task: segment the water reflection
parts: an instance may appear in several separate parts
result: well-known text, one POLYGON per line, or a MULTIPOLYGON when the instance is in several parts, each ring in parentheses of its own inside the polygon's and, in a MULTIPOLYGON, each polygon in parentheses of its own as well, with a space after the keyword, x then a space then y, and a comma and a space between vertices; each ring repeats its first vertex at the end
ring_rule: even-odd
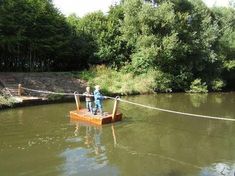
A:
POLYGON ((234 176, 235 174, 235 164, 223 163, 215 163, 211 165, 211 166, 203 168, 200 174, 200 176, 234 176))
POLYGON ((202 105, 200 104, 205 104, 207 100, 208 94, 189 94, 190 100, 192 104, 194 107, 198 108, 202 105))
POLYGON ((224 100, 225 102, 223 95, 221 94, 215 94, 215 95, 211 97, 213 98, 212 102, 216 102, 217 104, 221 104, 224 100))
POLYGON ((87 175, 107 175, 105 174, 110 173, 115 176, 118 171, 115 167, 108 165, 108 160, 106 148, 102 141, 102 126, 91 126, 87 124, 79 122, 71 122, 75 127, 74 136, 69 137, 66 141, 73 144, 74 147, 68 148, 60 155, 65 158, 65 162, 63 165, 63 169, 64 175, 72 175, 76 174, 87 175))
POLYGON ((75 122, 75 128, 74 135, 80 137, 82 137, 84 142, 84 146, 88 149, 92 149, 93 152, 97 155, 98 155, 104 152, 106 147, 102 146, 101 141, 102 127, 100 126, 92 126, 88 124, 86 124, 79 122, 75 122), (84 137, 82 131, 85 130, 85 132, 84 137))
MULTIPOLYGON (((74 109, 74 103, 62 104, 30 107, 8 110, 0 112, 0 175, 70 175, 115 175, 127 176, 132 175, 187 176, 219 176, 221 175, 230 176, 234 174, 235 162, 235 122, 204 119, 161 112, 138 107, 122 103, 120 103, 120 110, 124 115, 123 121, 113 125, 106 125, 101 127, 91 126, 80 123, 74 123, 70 124, 70 120, 67 116, 70 110, 74 109)), ((225 117, 231 118, 235 118, 235 93, 229 93, 201 95, 178 94, 163 94, 123 97, 131 101, 161 108, 191 113, 225 117)), ((107 111, 111 111, 113 107, 113 101, 106 101, 105 104, 107 111)))

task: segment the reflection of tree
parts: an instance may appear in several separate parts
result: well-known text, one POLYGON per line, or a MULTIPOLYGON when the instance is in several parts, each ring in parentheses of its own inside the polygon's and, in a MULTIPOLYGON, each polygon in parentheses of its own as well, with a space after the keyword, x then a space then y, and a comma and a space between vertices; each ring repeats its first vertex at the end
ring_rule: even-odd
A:
POLYGON ((221 104, 224 100, 224 96, 223 98, 222 94, 214 94, 212 97, 212 101, 218 104, 221 104))
POLYGON ((190 100, 193 106, 197 108, 201 106, 201 104, 203 104, 207 102, 207 98, 208 94, 189 94, 190 100))

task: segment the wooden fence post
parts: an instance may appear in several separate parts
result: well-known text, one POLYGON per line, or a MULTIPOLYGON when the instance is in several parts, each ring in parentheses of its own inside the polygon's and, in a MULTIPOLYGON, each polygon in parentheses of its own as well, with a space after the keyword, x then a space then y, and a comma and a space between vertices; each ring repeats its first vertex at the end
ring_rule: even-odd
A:
POLYGON ((18 96, 22 96, 22 91, 23 93, 22 86, 21 84, 18 84, 18 96))
POLYGON ((76 103, 77 109, 78 112, 80 109, 80 98, 78 94, 77 96, 76 92, 74 95, 76 103))
POLYGON ((115 119, 118 107, 118 97, 116 97, 115 100, 113 110, 112 117, 112 121, 115 121, 115 119))

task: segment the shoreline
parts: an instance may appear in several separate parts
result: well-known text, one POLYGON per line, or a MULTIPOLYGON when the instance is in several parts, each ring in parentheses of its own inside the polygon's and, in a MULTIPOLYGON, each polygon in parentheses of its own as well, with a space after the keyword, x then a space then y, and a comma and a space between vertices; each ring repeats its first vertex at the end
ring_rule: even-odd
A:
MULTIPOLYGON (((86 77, 87 79, 79 72, 75 73, 69 72, 32 72, 28 73, 24 72, 0 72, 0 91, 7 87, 8 88, 17 90, 18 84, 22 84, 23 87, 39 90, 50 91, 59 93, 72 92, 78 91, 80 93, 84 92, 87 85, 92 86, 98 83, 102 85, 102 91, 104 95, 113 97, 118 96, 132 96, 141 95, 168 94, 175 94, 179 93, 192 94, 204 94, 221 93, 225 93, 234 92, 234 90, 227 90, 215 92, 201 93, 179 92, 167 92, 139 91, 140 92, 134 91, 130 91, 129 93, 127 89, 123 89, 123 93, 112 93, 120 89, 112 89, 114 85, 110 83, 109 84, 103 83, 103 86, 100 78, 97 82, 92 82, 93 77, 86 77)), ((41 98, 41 100, 30 100, 19 102, 13 102, 5 105, 3 101, 0 105, 0 110, 11 109, 21 107, 33 106, 40 105, 60 103, 70 102, 74 102, 74 97, 70 95, 71 96, 64 96, 49 94, 38 92, 33 92, 25 90, 23 95, 41 98)), ((107 75, 109 70, 103 69, 107 72, 101 74, 107 75)), ((16 92, 12 97, 18 97, 16 92)), ((111 78, 116 79, 109 75, 111 78)), ((123 84, 120 81, 119 84, 123 84)), ((83 100, 83 97, 80 99, 83 100)))
POLYGON ((35 106, 43 105, 54 104, 58 104, 62 103, 71 102, 75 101, 74 98, 71 97, 71 98, 62 99, 58 100, 48 100, 32 101, 25 102, 15 103, 14 104, 7 106, 9 105, 0 105, 0 111, 12 109, 24 107, 28 107, 35 106))
MULTIPOLYGON (((55 100, 40 100, 28 101, 24 102, 14 103, 11 105, 0 105, 0 111, 6 110, 19 108, 24 107, 38 106, 43 105, 56 104, 69 103, 73 102, 75 103, 74 97, 66 97, 68 98, 64 98, 55 100)), ((179 92, 163 93, 141 94, 123 95, 121 96, 136 96, 147 95, 164 94, 188 94, 195 95, 214 94, 221 94, 234 93, 235 91, 225 91, 221 92, 217 92, 201 93, 193 93, 179 92)), ((109 95, 114 97, 119 95, 115 94, 109 94, 109 95)), ((84 101, 84 97, 82 97, 79 99, 83 102, 84 101)))

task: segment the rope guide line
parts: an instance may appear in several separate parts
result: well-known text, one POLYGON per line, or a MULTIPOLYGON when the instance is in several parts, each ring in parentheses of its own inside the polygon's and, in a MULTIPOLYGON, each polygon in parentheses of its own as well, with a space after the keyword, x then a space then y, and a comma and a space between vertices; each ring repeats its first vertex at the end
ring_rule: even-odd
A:
MULTIPOLYGON (((33 89, 22 87, 22 89, 34 92, 43 93, 47 94, 62 95, 66 95, 73 96, 74 95, 85 96, 87 95, 81 94, 80 94, 76 91, 73 93, 63 93, 50 91, 46 91, 33 89)), ((105 96, 106 98, 111 99, 115 99, 115 97, 105 96)), ((93 95, 88 95, 93 97, 95 96, 93 95)))
POLYGON ((214 116, 210 116, 197 114, 187 113, 176 111, 164 109, 150 106, 137 103, 121 99, 119 99, 119 101, 127 103, 138 106, 144 107, 150 109, 161 111, 165 112, 178 114, 188 116, 192 116, 197 117, 210 119, 221 120, 231 121, 235 121, 235 119, 229 118, 218 117, 214 116))
MULTIPOLYGON (((131 104, 137 106, 143 107, 146 108, 160 111, 165 112, 177 114, 188 116, 190 116, 202 118, 218 120, 231 121, 235 122, 235 119, 230 118, 226 118, 214 116, 210 116, 197 114, 188 113, 176 111, 160 108, 155 107, 142 104, 122 99, 119 97, 118 96, 116 97, 105 96, 106 98, 115 100, 116 99, 120 101, 121 102, 131 104)), ((70 93, 60 93, 49 91, 38 90, 22 87, 22 89, 34 92, 50 94, 61 95, 74 95, 85 96, 87 95, 76 93, 78 92, 70 93)), ((92 97, 95 95, 91 95, 92 97)))

